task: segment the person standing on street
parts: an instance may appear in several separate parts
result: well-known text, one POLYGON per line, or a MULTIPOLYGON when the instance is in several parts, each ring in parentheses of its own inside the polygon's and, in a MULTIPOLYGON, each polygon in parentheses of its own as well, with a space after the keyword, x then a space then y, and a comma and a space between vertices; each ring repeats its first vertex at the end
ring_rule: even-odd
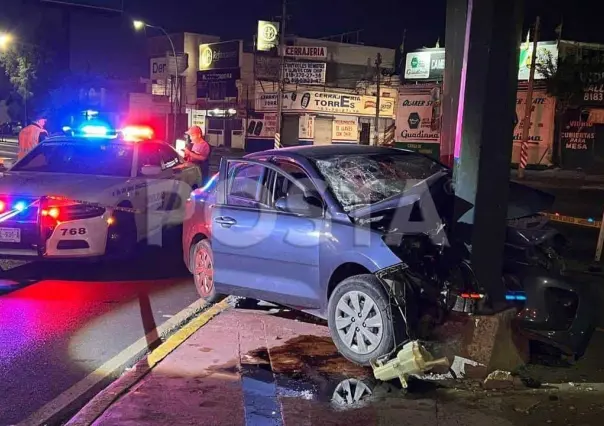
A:
POLYGON ((34 122, 24 128, 19 132, 18 139, 19 148, 17 160, 21 159, 48 136, 48 132, 45 128, 47 120, 43 115, 39 115, 34 122))
POLYGON ((203 130, 198 126, 193 126, 185 133, 191 138, 191 144, 185 147, 185 159, 195 164, 200 168, 202 176, 201 186, 203 187, 209 179, 210 169, 209 171, 211 151, 211 146, 203 137, 203 130))

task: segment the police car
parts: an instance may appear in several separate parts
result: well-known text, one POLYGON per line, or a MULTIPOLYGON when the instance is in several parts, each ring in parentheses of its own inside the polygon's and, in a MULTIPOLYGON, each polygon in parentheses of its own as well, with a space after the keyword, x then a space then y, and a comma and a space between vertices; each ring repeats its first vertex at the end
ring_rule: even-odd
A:
POLYGON ((154 139, 151 128, 132 126, 115 133, 103 126, 87 125, 77 134, 48 138, 0 175, 0 258, 11 258, 37 260, 96 258, 108 255, 124 255, 132 252, 137 242, 159 235, 165 227, 182 223, 185 201, 201 180, 199 168, 184 161, 170 145, 154 139))

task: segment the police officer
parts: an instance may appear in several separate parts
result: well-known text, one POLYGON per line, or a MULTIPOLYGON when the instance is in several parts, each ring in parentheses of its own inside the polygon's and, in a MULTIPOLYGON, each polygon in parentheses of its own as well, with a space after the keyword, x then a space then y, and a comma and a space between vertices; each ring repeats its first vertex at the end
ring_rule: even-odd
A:
POLYGON ((195 164, 201 169, 202 179, 201 185, 203 186, 209 179, 209 171, 211 151, 211 146, 203 137, 203 130, 198 126, 192 126, 186 133, 190 138, 191 142, 192 143, 185 147, 185 159, 195 164))
POLYGON ((48 132, 45 128, 47 120, 44 115, 38 115, 32 123, 21 130, 18 136, 19 151, 18 154, 18 160, 22 159, 27 154, 48 136, 48 132))

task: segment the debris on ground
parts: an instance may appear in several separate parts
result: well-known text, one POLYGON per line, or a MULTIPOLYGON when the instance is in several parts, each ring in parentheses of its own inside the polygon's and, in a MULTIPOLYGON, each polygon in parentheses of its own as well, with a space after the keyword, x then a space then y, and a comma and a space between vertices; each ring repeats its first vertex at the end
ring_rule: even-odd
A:
POLYGON ((388 381, 397 378, 401 381, 403 388, 407 388, 407 378, 412 375, 416 375, 430 370, 436 366, 450 366, 449 362, 447 358, 442 358, 435 360, 431 354, 417 341, 413 341, 404 345, 395 358, 388 361, 380 361, 372 362, 372 366, 375 378, 384 381, 388 381))
POLYGON ((488 375, 483 384, 483 388, 489 390, 495 390, 508 389, 513 387, 514 383, 514 378, 510 372, 500 370, 496 370, 488 375))

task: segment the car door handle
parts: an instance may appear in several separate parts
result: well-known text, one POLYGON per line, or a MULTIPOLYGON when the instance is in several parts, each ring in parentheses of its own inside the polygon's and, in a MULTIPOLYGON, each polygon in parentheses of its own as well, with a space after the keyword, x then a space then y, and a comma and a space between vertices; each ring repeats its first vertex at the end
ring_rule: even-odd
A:
POLYGON ((236 224, 238 222, 234 219, 229 217, 216 217, 214 221, 224 227, 229 227, 236 224))

